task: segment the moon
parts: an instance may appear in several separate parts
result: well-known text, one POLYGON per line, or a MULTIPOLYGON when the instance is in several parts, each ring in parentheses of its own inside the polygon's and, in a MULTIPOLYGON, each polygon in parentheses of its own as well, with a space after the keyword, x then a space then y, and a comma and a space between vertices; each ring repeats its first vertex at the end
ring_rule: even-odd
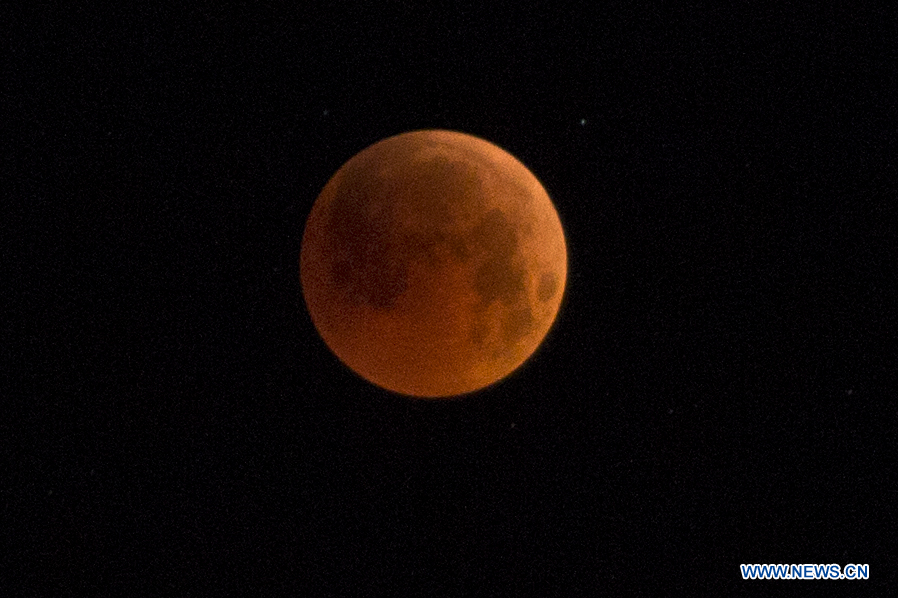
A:
POLYGON ((562 300, 567 276, 567 247, 559 216, 542 184, 519 160, 492 143, 465 133, 441 130, 420 130, 392 136, 367 147, 344 164, 325 185, 312 208, 305 227, 299 261, 302 292, 313 323, 328 347, 351 370, 381 388, 417 398, 445 398, 471 393, 507 377, 535 352, 554 322, 562 300))

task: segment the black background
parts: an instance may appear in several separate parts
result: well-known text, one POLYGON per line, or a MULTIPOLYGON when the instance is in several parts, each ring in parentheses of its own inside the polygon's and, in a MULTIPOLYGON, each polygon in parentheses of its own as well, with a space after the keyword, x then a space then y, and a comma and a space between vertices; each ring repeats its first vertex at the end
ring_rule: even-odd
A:
POLYGON ((748 3, 700 9, 677 3, 560 4, 557 8, 415 3, 306 9, 295 3, 229 8, 210 2, 175 11, 80 2, 63 11, 32 2, 6 18, 8 57, 3 74, 8 148, 2 224, 4 417, 0 418, 0 508, 14 548, 0 556, 0 585, 12 597, 46 586, 56 595, 158 595, 425 596, 730 595, 787 590, 884 593, 895 581, 896 422, 893 282, 896 166, 896 19, 845 4, 841 10, 771 8, 748 3), (415 401, 374 388, 345 369, 321 342, 303 306, 297 260, 305 218, 325 181, 352 155, 385 136, 422 128, 449 128, 484 137, 518 156, 546 185, 566 229, 569 251, 568 289, 557 322, 535 357, 507 380, 461 401, 415 401), (870 563, 867 582, 742 582, 739 563, 870 563))

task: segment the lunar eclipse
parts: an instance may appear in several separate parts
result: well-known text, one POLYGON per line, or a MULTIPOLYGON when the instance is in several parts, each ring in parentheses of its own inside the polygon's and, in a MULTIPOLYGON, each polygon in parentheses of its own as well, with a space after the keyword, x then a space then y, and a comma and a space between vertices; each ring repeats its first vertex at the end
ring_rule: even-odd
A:
POLYGON ((308 217, 300 254, 300 278, 304 298, 312 320, 326 344, 343 363, 366 380, 391 391, 420 398, 452 397, 476 391, 508 376, 535 352, 554 322, 563 297, 567 273, 567 249, 559 216, 542 184, 522 163, 498 146, 470 135, 440 129, 403 133, 375 143, 348 160, 324 186, 308 217))

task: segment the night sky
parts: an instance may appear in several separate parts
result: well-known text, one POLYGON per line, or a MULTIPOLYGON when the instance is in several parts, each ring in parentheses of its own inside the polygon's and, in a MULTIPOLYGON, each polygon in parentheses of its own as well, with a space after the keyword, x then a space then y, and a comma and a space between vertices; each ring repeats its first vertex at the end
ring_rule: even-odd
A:
POLYGON ((737 595, 802 590, 884 594, 895 587, 896 471, 895 294, 898 151, 896 17, 857 8, 765 9, 751 2, 700 10, 681 3, 565 3, 538 8, 416 2, 307 10, 298 3, 257 3, 235 10, 210 1, 174 11, 82 2, 66 10, 25 2, 5 21, 3 198, 0 354, 0 534, 13 538, 0 559, 0 594, 44 595, 267 596, 470 596, 737 595), (323 184, 352 155, 386 136, 426 128, 453 129, 485 138, 515 155, 541 180, 555 204, 568 238, 569 276, 561 311, 542 348, 511 378, 461 400, 416 401, 374 387, 345 368, 320 340, 303 303, 297 263, 305 220, 323 184), (870 563, 869 581, 742 581, 739 563, 870 563))

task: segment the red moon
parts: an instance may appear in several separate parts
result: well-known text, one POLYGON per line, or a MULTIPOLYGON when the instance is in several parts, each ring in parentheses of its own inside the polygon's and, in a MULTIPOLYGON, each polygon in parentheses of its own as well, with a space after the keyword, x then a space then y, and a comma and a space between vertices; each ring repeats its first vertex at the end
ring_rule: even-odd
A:
POLYGON ((300 254, 300 283, 312 321, 330 350, 349 368, 375 385, 401 394, 424 398, 451 397, 476 391, 506 377, 534 353, 553 324, 563 297, 567 274, 567 250, 560 219, 544 187, 522 163, 498 146, 471 135, 441 130, 421 130, 393 136, 371 145, 346 162, 323 188, 308 217, 300 254))

